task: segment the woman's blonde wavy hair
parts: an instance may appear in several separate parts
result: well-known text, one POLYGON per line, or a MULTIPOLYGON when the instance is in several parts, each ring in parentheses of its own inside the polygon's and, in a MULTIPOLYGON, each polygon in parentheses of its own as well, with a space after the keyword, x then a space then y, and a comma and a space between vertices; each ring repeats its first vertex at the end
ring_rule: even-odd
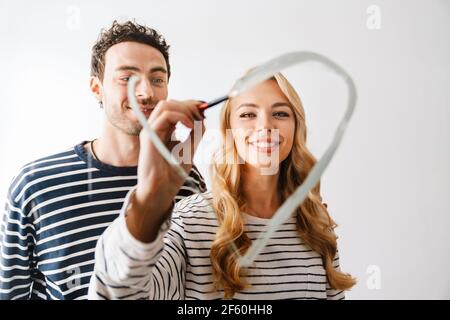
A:
MULTIPOLYGON (((227 129, 230 129, 230 118, 231 104, 229 99, 222 109, 220 130, 224 143, 214 155, 211 168, 212 193, 213 197, 212 204, 219 221, 219 227, 214 241, 211 248, 210 256, 216 289, 223 289, 225 298, 232 298, 236 292, 243 290, 250 285, 241 278, 245 272, 237 262, 237 257, 230 248, 230 244, 234 242, 240 253, 244 254, 251 245, 251 241, 245 232, 244 221, 241 213, 246 205, 246 200, 243 196, 241 176, 243 168, 234 143, 227 143, 227 129)), ((343 273, 333 267, 333 260, 337 252, 337 238, 333 229, 338 226, 331 218, 322 200, 320 193, 320 182, 310 192, 308 196, 297 210, 298 233, 305 243, 322 256, 323 265, 326 271, 328 281, 331 287, 338 290, 348 290, 357 282, 351 275, 343 273)), ((304 180, 316 162, 315 158, 306 147, 307 134, 304 109, 300 98, 293 87, 283 75, 279 73, 269 80, 276 82, 291 104, 295 118, 295 133, 293 147, 287 158, 281 162, 279 169, 279 189, 281 200, 285 201, 304 180)))

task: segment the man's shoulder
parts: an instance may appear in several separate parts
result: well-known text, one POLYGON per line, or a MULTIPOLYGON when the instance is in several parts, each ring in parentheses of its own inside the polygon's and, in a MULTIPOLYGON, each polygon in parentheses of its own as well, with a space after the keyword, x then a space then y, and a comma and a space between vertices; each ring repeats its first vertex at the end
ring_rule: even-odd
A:
POLYGON ((206 189, 206 184, 203 177, 198 169, 194 164, 189 172, 189 176, 182 188, 188 188, 192 189, 192 193, 206 192, 207 188, 206 189))
POLYGON ((203 181, 204 180, 200 172, 196 166, 194 165, 193 165, 189 173, 189 176, 195 179, 196 180, 201 181, 199 180, 203 181))
POLYGON ((183 212, 191 214, 195 214, 195 212, 200 211, 205 212, 209 212, 213 213, 212 200, 212 196, 210 192, 203 192, 201 193, 196 193, 191 195, 184 198, 176 204, 176 211, 183 212))
POLYGON ((41 157, 27 163, 21 167, 14 176, 8 191, 9 195, 14 199, 31 183, 37 183, 42 180, 47 176, 56 174, 57 172, 61 172, 73 169, 73 166, 79 166, 84 164, 84 162, 78 155, 74 147, 72 146, 61 151, 53 153, 49 155, 41 157))

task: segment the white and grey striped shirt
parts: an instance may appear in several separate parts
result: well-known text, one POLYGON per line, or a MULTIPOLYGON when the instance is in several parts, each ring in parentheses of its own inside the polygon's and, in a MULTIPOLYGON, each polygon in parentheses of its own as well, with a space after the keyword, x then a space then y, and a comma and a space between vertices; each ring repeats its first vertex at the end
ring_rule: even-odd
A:
MULTIPOLYGON (((211 246, 218 228, 218 221, 210 203, 211 197, 210 193, 195 194, 184 199, 175 205, 171 219, 164 223, 156 239, 151 243, 143 243, 134 238, 127 229, 124 212, 133 189, 128 194, 120 215, 101 237, 97 244, 94 275, 91 279, 89 290, 89 299, 223 299, 223 291, 214 290, 211 262, 209 257, 211 246)), ((256 260, 248 269, 244 278, 251 286, 247 289, 236 293, 233 299, 344 299, 344 292, 331 289, 327 281, 326 273, 320 256, 301 240, 296 228, 296 217, 294 216, 282 225, 256 260)), ((251 239, 257 239, 265 229, 268 220, 244 214, 246 232, 251 239)), ((339 258, 337 254, 332 264, 339 270, 339 258)))

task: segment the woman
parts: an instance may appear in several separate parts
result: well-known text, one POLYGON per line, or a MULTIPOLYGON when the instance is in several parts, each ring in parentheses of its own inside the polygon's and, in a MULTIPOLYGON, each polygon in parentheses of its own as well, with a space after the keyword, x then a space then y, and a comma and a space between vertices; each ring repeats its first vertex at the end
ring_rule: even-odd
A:
MULTIPOLYGON (((194 195, 181 201, 172 209, 171 200, 181 182, 164 161, 157 162, 158 155, 146 137, 141 139, 141 153, 139 162, 138 185, 126 198, 124 212, 103 235, 97 244, 95 274, 91 279, 90 298, 149 299, 213 299, 224 298, 247 299, 344 299, 344 290, 350 289, 356 282, 351 276, 340 272, 336 238, 333 230, 336 226, 321 201, 320 186, 316 186, 295 213, 281 226, 251 266, 242 269, 229 245, 233 243, 243 255, 254 240, 261 236, 269 220, 281 205, 303 181, 315 163, 315 159, 306 147, 306 131, 304 111, 300 99, 294 89, 280 73, 226 103, 221 113, 221 132, 224 141, 212 164, 212 192, 194 195)), ((163 122, 156 120, 162 111, 156 109, 149 120, 160 137, 167 138, 170 128, 157 127, 163 122)), ((200 118, 196 112, 177 117, 172 112, 171 123, 181 121, 193 128, 193 119, 200 118)))

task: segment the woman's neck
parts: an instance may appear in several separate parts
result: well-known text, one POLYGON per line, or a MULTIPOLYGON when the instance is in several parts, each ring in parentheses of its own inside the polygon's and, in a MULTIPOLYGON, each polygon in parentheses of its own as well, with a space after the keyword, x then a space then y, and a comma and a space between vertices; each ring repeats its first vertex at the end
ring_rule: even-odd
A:
POLYGON ((272 175, 261 175, 261 169, 247 166, 243 172, 243 191, 247 204, 245 209, 248 214, 262 218, 266 218, 268 219, 272 217, 281 204, 278 187, 278 174, 272 175))

